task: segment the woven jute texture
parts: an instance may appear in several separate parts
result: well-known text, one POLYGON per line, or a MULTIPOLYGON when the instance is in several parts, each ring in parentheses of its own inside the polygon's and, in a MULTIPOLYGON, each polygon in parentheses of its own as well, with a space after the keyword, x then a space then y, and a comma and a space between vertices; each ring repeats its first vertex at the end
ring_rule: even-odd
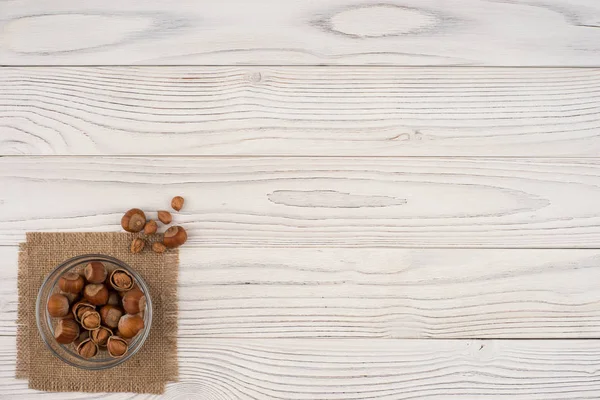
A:
POLYGON ((177 313, 178 253, 176 249, 160 255, 148 250, 138 254, 131 254, 128 249, 134 235, 126 233, 27 233, 27 243, 21 244, 19 257, 18 288, 19 293, 18 316, 16 378, 29 379, 29 388, 47 391, 113 392, 126 392, 162 394, 167 382, 176 381, 178 377, 177 346, 177 313), (149 337, 137 354, 119 366, 103 371, 87 371, 70 366, 53 356, 43 343, 36 326, 35 307, 37 293, 45 277, 58 265, 69 258, 86 254, 104 254, 121 260, 136 270, 149 286, 153 305, 153 321, 149 337))

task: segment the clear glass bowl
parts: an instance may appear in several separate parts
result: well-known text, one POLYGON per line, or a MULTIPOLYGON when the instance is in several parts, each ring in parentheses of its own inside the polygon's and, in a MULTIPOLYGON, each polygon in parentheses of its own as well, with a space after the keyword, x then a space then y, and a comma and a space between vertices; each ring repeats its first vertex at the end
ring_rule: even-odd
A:
POLYGON ((152 301, 147 285, 138 273, 122 261, 112 257, 96 254, 92 254, 75 257, 64 262, 55 268, 44 281, 38 293, 36 305, 36 319, 39 332, 45 344, 55 356, 70 365, 87 370, 101 370, 111 368, 128 360, 138 352, 149 335, 152 322, 152 301), (101 349, 95 357, 86 359, 78 355, 73 344, 63 345, 58 343, 54 337, 54 329, 59 319, 51 317, 48 313, 46 305, 49 297, 53 294, 59 292, 58 281, 63 274, 70 271, 79 272, 84 268, 86 264, 93 261, 99 261, 104 263, 109 271, 118 268, 126 270, 133 276, 135 281, 146 297, 146 309, 144 313, 144 328, 133 338, 129 344, 128 352, 121 358, 111 358, 105 349, 101 349))

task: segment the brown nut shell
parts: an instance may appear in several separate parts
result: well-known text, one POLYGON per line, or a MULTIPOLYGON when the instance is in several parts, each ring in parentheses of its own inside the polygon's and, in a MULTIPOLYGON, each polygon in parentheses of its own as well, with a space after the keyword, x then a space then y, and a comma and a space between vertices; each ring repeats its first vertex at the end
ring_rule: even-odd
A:
POLYGON ((130 232, 140 232, 144 227, 146 223, 146 217, 143 211, 139 209, 135 208, 127 211, 121 220, 121 225, 125 231, 130 232))
POLYGON ((118 358, 122 357, 126 354, 128 349, 128 345, 127 341, 120 337, 116 336, 112 336, 108 338, 107 345, 107 349, 110 356, 114 358, 118 358))
POLYGON ((80 343, 89 338, 89 332, 91 331, 84 330, 80 330, 80 333, 73 343, 77 347, 80 343))
POLYGON ((157 214, 158 214, 158 219, 164 224, 170 224, 172 221, 172 216, 170 212, 164 210, 160 210, 157 214))
POLYGON ((106 347, 108 339, 113 335, 112 331, 108 328, 101 325, 98 329, 90 331, 90 339, 100 347, 106 347))
POLYGON ((174 210, 179 211, 183 208, 184 202, 184 198, 180 196, 177 196, 173 198, 171 202, 171 206, 174 210))
POLYGON ((120 336, 126 339, 133 337, 144 328, 144 322, 141 316, 135 315, 125 314, 120 320, 118 324, 118 329, 120 336))
POLYGON ((133 276, 127 271, 123 269, 115 269, 112 273, 110 277, 110 283, 113 288, 119 292, 125 292, 133 288, 135 282, 133 276))
POLYGON ((132 242, 130 246, 130 249, 131 253, 136 254, 141 252, 145 246, 145 242, 143 239, 139 238, 135 238, 132 242))
POLYGON ((152 244, 152 249, 155 253, 159 253, 160 254, 165 252, 166 251, 166 247, 163 243, 157 242, 156 242, 152 244))
POLYGON ((111 305, 104 305, 100 310, 100 314, 103 324, 110 328, 117 328, 119 321, 123 314, 123 311, 119 307, 111 305))
POLYGON ((158 229, 158 226, 155 220, 149 220, 144 227, 144 229, 143 231, 145 235, 150 235, 156 233, 158 229))
POLYGON ((69 303, 70 304, 74 304, 79 298, 79 294, 66 292, 60 291, 60 294, 64 296, 68 299, 69 303))
POLYGON ((109 293, 109 297, 107 303, 107 305, 119 306, 121 298, 120 297, 117 292, 113 291, 110 291, 109 293))
POLYGON ((108 272, 105 266, 102 262, 96 261, 88 263, 84 269, 84 276, 88 283, 93 283, 97 284, 102 283, 107 279, 108 272))
POLYGON ((69 301, 67 297, 63 295, 59 294, 54 294, 49 297, 47 304, 47 310, 50 316, 55 317, 62 317, 66 316, 69 312, 69 301))
POLYGON ((79 355, 84 358, 88 359, 94 357, 98 352, 98 345, 92 341, 92 339, 91 338, 81 342, 77 347, 76 350, 79 355))
POLYGON ((166 247, 170 248, 174 248, 178 247, 182 245, 186 242, 187 238, 187 234, 184 228, 177 226, 172 226, 164 233, 163 242, 166 247))
POLYGON ((89 284, 85 286, 83 293, 84 297, 90 304, 95 305, 103 305, 107 303, 109 294, 107 287, 103 284, 89 284))
POLYGON ((82 290, 85 284, 84 280, 82 276, 74 272, 68 272, 60 277, 58 284, 61 291, 74 294, 79 294, 82 290))
POLYGON ((71 309, 72 309, 72 313, 74 317, 77 322, 80 322, 81 318, 85 312, 90 311, 94 311, 95 309, 94 305, 91 304, 83 300, 74 304, 71 309))
POLYGON ((80 322, 82 327, 87 330, 94 330, 99 328, 101 324, 101 319, 100 314, 96 311, 87 311, 82 315, 81 320, 80 322))
POLYGON ((128 292, 124 295, 122 300, 123 308, 127 314, 136 314, 145 310, 146 300, 145 296, 142 291, 138 289, 135 289, 128 292))
POLYGON ((76 340, 80 333, 79 326, 75 320, 68 318, 64 318, 59 320, 55 328, 54 333, 55 338, 58 343, 63 344, 67 344, 71 343, 76 340))

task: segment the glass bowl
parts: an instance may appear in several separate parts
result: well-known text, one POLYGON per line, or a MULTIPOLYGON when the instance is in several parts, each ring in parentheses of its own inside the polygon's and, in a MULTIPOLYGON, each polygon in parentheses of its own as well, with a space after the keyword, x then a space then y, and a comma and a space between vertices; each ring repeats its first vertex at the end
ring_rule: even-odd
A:
POLYGON ((36 319, 38 329, 43 341, 53 354, 66 363, 76 367, 88 370, 101 370, 111 368, 125 362, 138 352, 149 335, 152 322, 152 299, 147 285, 138 273, 122 261, 112 257, 96 254, 90 254, 72 258, 64 262, 55 268, 44 281, 38 293, 36 304, 36 319), (61 276, 67 272, 72 271, 80 273, 87 263, 97 261, 103 262, 109 271, 119 268, 128 271, 133 277, 135 281, 146 297, 146 309, 144 313, 144 328, 130 341, 127 354, 120 358, 111 358, 106 350, 101 348, 95 357, 86 359, 78 355, 73 344, 64 345, 57 342, 54 337, 54 329, 60 318, 53 318, 48 314, 47 307, 48 298, 53 294, 59 292, 58 282, 61 276))

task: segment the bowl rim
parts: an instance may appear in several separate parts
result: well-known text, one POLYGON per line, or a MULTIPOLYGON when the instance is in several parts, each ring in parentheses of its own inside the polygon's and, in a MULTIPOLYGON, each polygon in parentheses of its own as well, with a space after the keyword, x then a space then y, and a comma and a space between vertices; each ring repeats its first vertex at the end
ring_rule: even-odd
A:
MULTIPOLYGON (((123 261, 111 256, 97 253, 93 253, 75 256, 64 261, 47 274, 38 290, 35 309, 36 323, 40 337, 46 346, 54 356, 67 364, 80 369, 91 370, 106 370, 118 366, 133 357, 142 347, 149 335, 152 324, 152 301, 148 285, 135 269, 123 261), (41 312, 43 291, 47 286, 51 284, 51 277, 66 266, 72 262, 75 266, 81 264, 81 260, 87 260, 98 259, 96 261, 109 262, 119 267, 125 267, 134 277, 137 283, 146 296, 146 309, 150 311, 146 313, 145 320, 145 325, 143 331, 137 340, 139 343, 134 349, 123 357, 117 358, 109 365, 102 364, 86 366, 80 365, 64 357, 55 350, 48 341, 49 339, 43 332, 41 312)), ((56 287, 56 281, 52 287, 56 287)))

